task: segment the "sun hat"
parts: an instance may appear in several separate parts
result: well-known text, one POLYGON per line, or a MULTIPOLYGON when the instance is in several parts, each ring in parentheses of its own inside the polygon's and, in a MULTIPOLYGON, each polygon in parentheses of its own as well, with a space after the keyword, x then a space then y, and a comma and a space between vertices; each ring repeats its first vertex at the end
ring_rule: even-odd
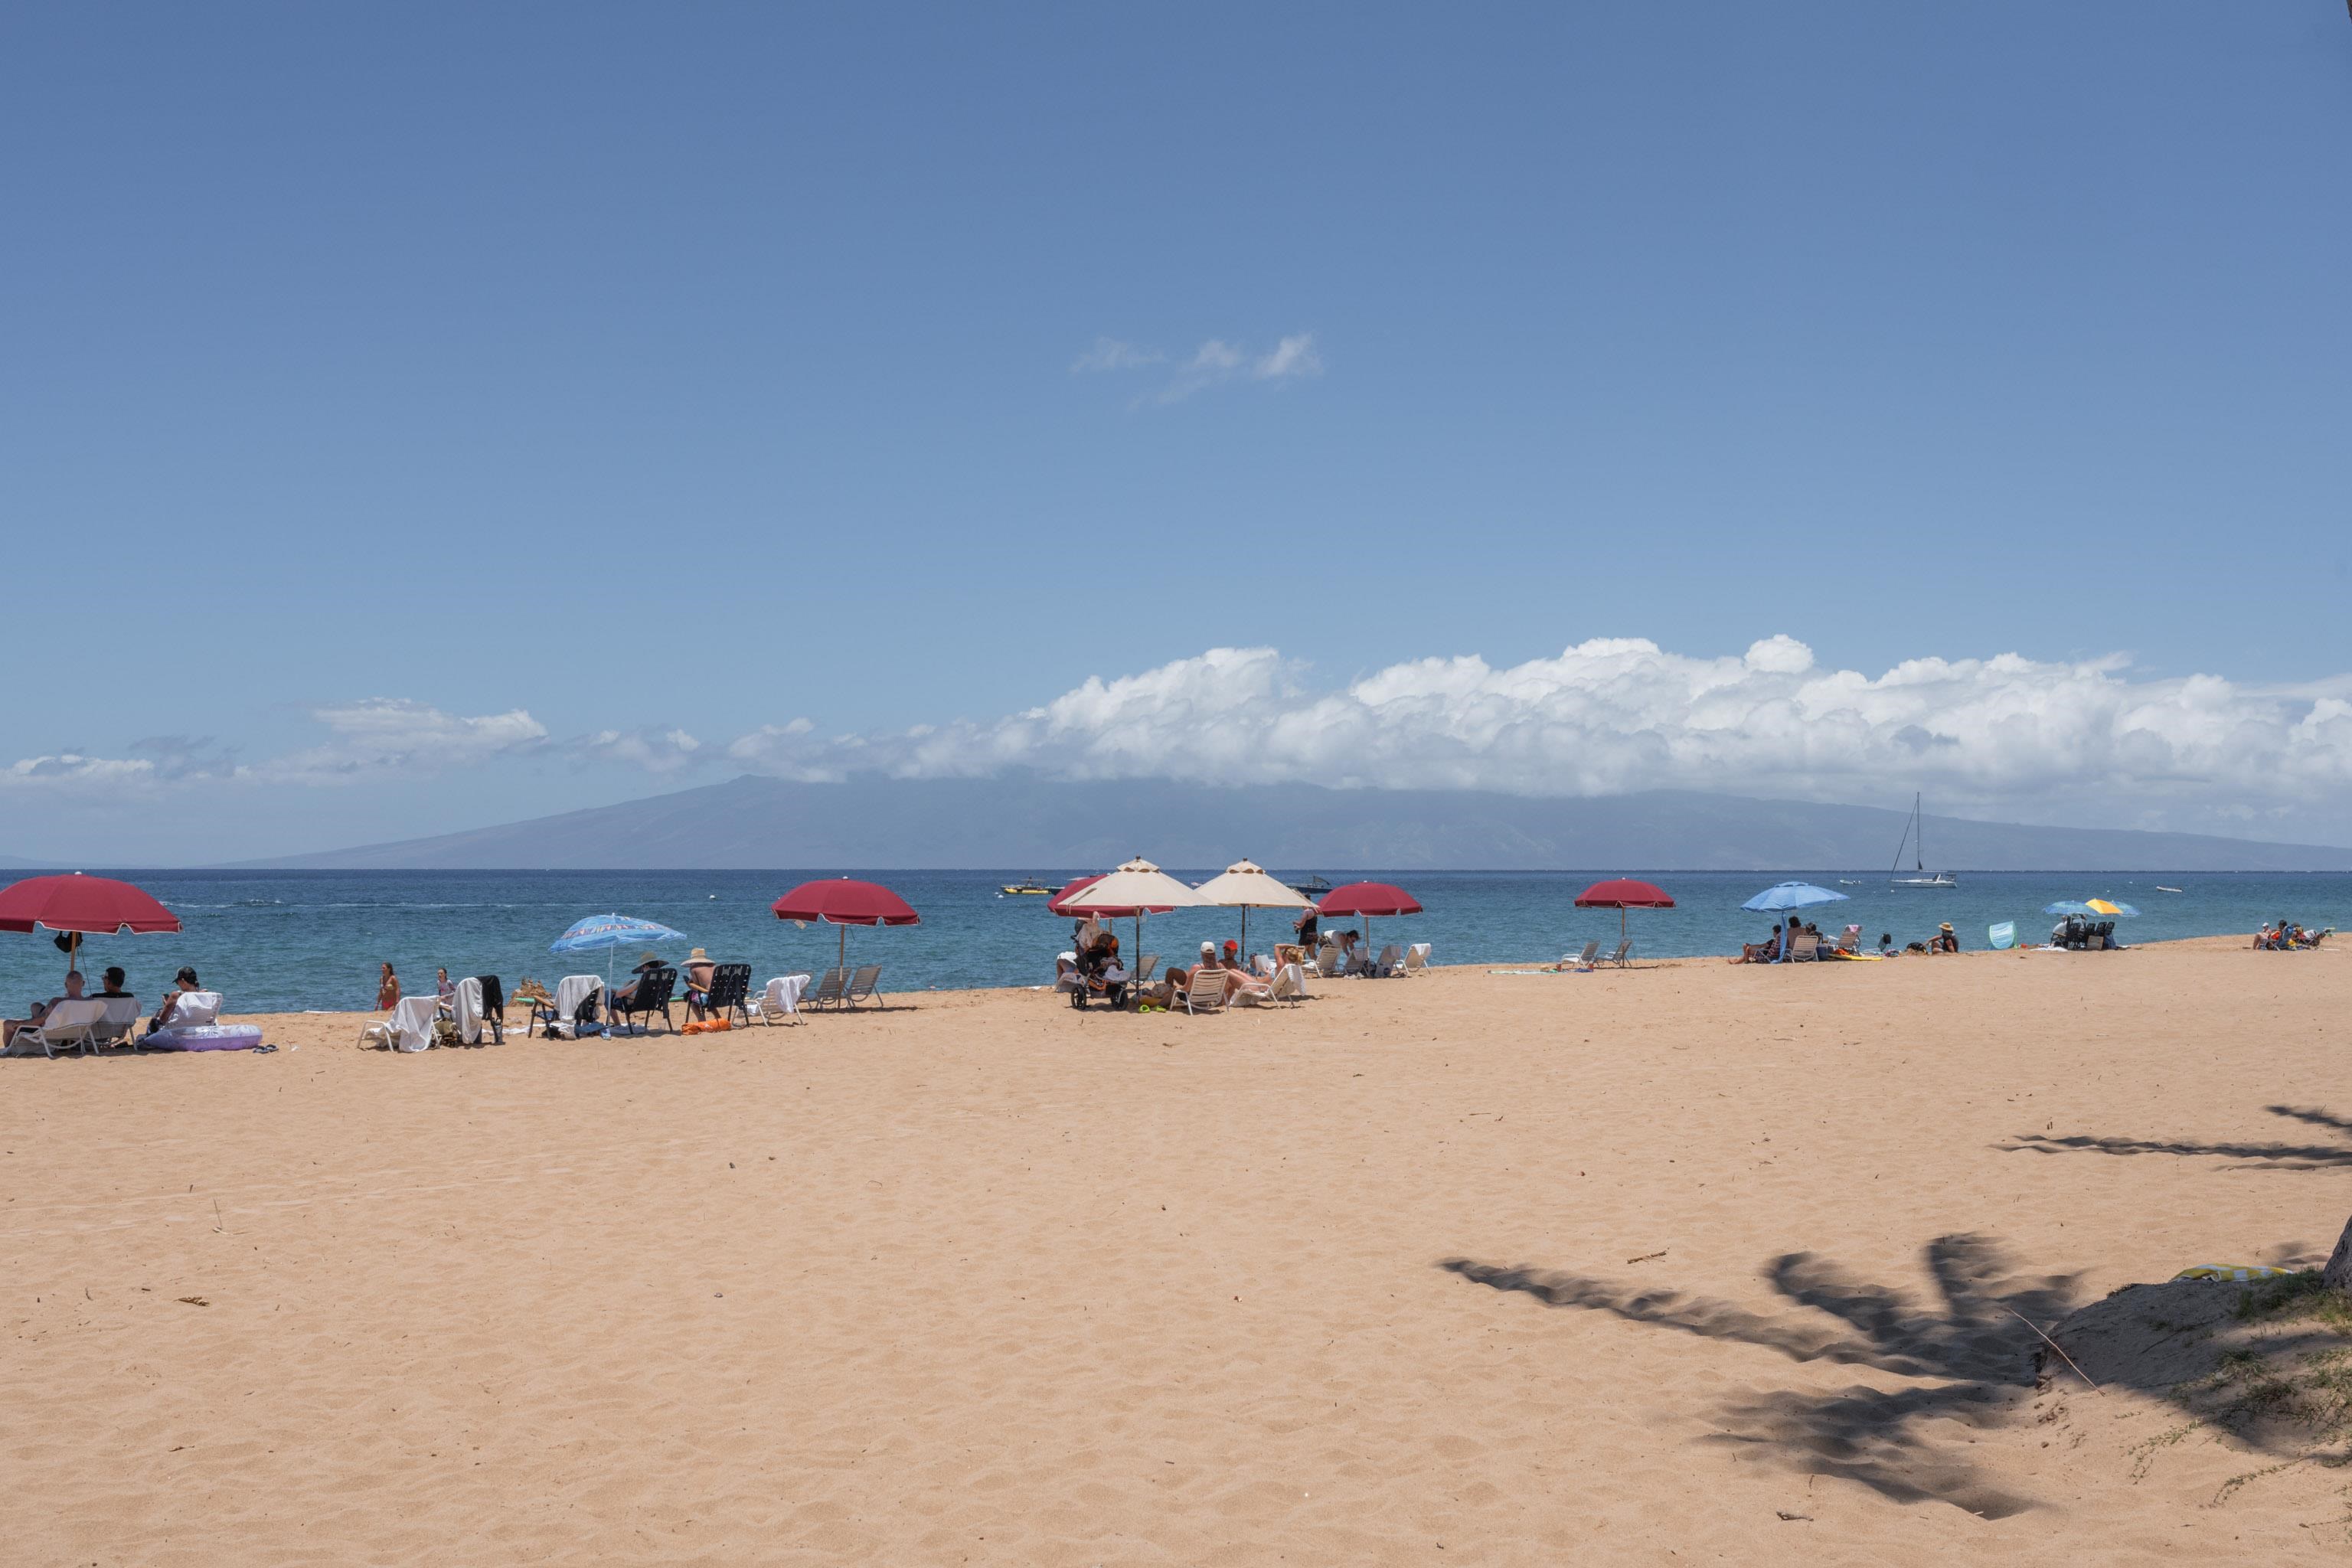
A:
POLYGON ((1200 952, 1204 954, 1214 954, 1216 948, 1213 940, 1203 940, 1200 945, 1200 952))
POLYGON ((661 962, 658 955, 651 950, 647 950, 641 953, 639 963, 640 966, 649 963, 658 965, 661 962))
POLYGON ((698 946, 692 949, 688 957, 688 963, 702 962, 709 962, 706 949, 698 946))
POLYGON ((1237 952, 1239 947, 1238 940, 1233 939, 1227 939, 1223 944, 1224 950, 1229 952, 1237 952))
POLYGON ((1948 921, 1940 923, 1939 930, 1943 931, 1951 932, 1954 929, 1951 923, 1948 921))

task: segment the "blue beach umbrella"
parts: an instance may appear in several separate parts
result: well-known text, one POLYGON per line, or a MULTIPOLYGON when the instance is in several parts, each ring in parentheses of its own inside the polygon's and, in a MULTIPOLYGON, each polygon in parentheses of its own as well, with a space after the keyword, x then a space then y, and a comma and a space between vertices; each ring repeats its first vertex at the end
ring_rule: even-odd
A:
POLYGON ((1832 901, 1845 901, 1849 895, 1805 883, 1791 881, 1776 885, 1759 893, 1740 906, 1744 910, 1759 912, 1780 912, 1832 901))
POLYGON ((621 946, 686 941, 684 934, 655 922, 612 913, 586 917, 572 925, 551 945, 550 952, 560 955, 604 951, 606 955, 606 978, 609 983, 612 952, 621 946))
POLYGON ((2086 902, 2070 900, 2059 900, 2044 906, 2042 912, 2046 915, 2068 916, 2088 916, 2095 912, 2086 902))

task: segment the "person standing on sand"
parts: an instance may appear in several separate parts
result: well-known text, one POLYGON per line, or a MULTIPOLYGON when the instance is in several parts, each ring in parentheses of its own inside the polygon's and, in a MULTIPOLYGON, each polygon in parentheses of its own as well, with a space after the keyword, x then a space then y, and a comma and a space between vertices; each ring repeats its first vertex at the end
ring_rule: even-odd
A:
POLYGON ((383 963, 378 994, 375 1005, 376 1010, 388 1012, 397 1006, 401 997, 401 988, 393 965, 387 961, 383 963))
POLYGON ((1294 921, 1294 930, 1299 945, 1310 953, 1318 947, 1319 929, 1319 911, 1310 904, 1294 921))

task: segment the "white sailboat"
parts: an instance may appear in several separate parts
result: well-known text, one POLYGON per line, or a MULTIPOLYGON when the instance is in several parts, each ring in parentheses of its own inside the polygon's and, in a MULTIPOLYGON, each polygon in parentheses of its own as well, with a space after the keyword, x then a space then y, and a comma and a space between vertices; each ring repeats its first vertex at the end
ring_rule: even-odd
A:
POLYGON ((1927 872, 1924 861, 1924 819, 1919 795, 1916 792, 1914 811, 1907 822, 1903 840, 1899 843, 1891 873, 1890 886, 1895 888, 1927 889, 1957 889, 1957 878, 1948 871, 1927 872), (1915 847, 1915 871, 1910 875, 1902 874, 1900 868, 1901 857, 1906 847, 1915 847))

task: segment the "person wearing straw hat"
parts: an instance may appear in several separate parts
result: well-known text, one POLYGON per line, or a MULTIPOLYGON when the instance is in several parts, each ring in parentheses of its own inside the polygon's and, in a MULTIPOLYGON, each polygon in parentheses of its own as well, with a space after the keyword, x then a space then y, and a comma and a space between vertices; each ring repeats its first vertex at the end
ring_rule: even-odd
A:
POLYGON ((1958 953, 1960 950, 1953 926, 1949 921, 1940 923, 1936 938, 1931 939, 1929 948, 1930 953, 1958 953))
POLYGON ((716 965, 709 957, 705 949, 698 946, 692 949, 683 967, 683 976, 686 985, 687 1001, 690 1008, 701 1006, 706 999, 713 981, 716 965))
POLYGON ((642 952, 639 963, 633 968, 636 978, 610 993, 612 1003, 633 1002, 642 981, 648 972, 663 967, 660 958, 653 952, 648 950, 642 952))

